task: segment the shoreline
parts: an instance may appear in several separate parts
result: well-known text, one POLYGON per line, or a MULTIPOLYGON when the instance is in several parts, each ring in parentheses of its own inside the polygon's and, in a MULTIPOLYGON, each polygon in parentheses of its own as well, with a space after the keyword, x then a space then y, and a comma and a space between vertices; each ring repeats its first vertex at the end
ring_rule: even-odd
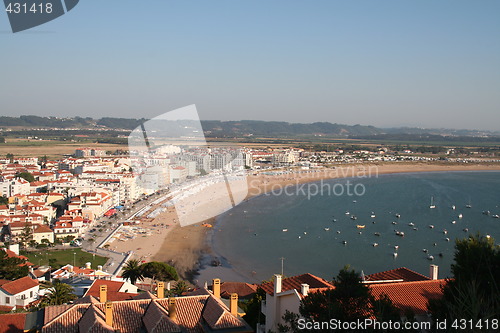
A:
MULTIPOLYGON (((219 260, 223 258, 215 252, 210 228, 202 227, 201 223, 208 223, 214 226, 217 216, 200 223, 184 227, 180 227, 175 210, 160 214, 154 221, 148 224, 166 224, 170 226, 162 234, 163 240, 161 244, 150 244, 150 260, 166 262, 174 266, 181 277, 195 284, 200 271, 207 273, 217 271, 218 278, 222 270, 226 271, 222 275, 232 278, 240 278, 244 277, 227 265, 214 267, 210 267, 209 262, 212 258, 219 260)), ((331 169, 304 170, 294 173, 275 171, 269 171, 268 174, 248 175, 249 188, 245 201, 266 193, 270 192, 274 189, 331 179, 348 178, 359 178, 376 177, 380 175, 404 173, 471 171, 483 172, 488 171, 500 171, 500 163, 476 164, 456 164, 448 165, 444 163, 403 163, 399 164, 391 163, 369 163, 363 164, 344 165, 331 169)), ((147 228, 147 223, 140 226, 147 228)), ((154 239, 159 243, 160 239, 154 239)))

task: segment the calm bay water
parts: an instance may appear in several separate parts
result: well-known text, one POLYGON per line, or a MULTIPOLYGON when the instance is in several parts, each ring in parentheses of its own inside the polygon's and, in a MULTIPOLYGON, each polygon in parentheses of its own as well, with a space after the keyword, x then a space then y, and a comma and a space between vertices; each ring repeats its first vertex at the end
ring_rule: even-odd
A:
MULTIPOLYGON (((491 215, 500 214, 500 172, 442 172, 410 174, 381 175, 377 178, 328 180, 323 182, 330 185, 351 183, 364 185, 366 192, 361 196, 316 195, 310 198, 300 192, 294 195, 262 195, 243 203, 219 217, 212 234, 213 249, 220 258, 226 269, 230 268, 246 280, 258 282, 282 271, 280 257, 284 257, 284 274, 290 276, 308 272, 330 280, 346 264, 359 271, 369 274, 400 267, 406 267, 428 276, 430 263, 439 265, 439 277, 449 276, 454 250, 454 240, 478 232, 489 235, 500 241, 500 220, 481 213, 487 210, 491 211, 491 215), (430 209, 431 197, 434 197, 435 209, 430 209), (404 232, 404 238, 396 235, 395 230, 404 232), (428 260, 428 254, 434 256, 434 261, 428 260), (356 225, 365 225, 365 229, 358 229, 356 225), (352 220, 350 215, 355 215, 358 220, 352 220), (470 201, 472 208, 465 208, 470 201), (370 217, 373 211, 377 217, 370 217), (395 259, 393 252, 399 253, 395 259), (372 243, 379 243, 375 248, 372 243)), ((217 274, 217 269, 207 268, 211 275, 217 274)), ((201 278, 207 278, 202 269, 201 278)))

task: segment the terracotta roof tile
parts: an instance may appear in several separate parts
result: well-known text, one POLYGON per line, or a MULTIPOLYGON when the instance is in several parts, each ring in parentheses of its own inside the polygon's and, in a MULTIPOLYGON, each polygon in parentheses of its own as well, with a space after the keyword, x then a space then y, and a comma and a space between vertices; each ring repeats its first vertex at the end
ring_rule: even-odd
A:
POLYGON ((105 315, 96 305, 92 304, 87 310, 78 323, 79 332, 82 333, 114 333, 115 331, 112 327, 105 322, 105 315))
POLYGON ((375 284, 369 285, 375 297, 379 297, 385 293, 392 301, 397 308, 403 313, 407 310, 411 310, 417 315, 425 314, 427 311, 428 300, 442 297, 442 291, 441 287, 446 283, 445 280, 427 280, 425 281, 420 281, 408 282, 375 284))
POLYGON ((147 309, 145 314, 142 319, 148 333, 165 332, 181 332, 181 328, 170 318, 165 308, 157 303, 156 301, 151 301, 147 309))
MULTIPOLYGON (((333 288, 334 286, 327 281, 323 279, 308 273, 300 275, 283 279, 282 282, 282 292, 284 291, 296 289, 300 292, 301 288, 301 284, 309 284, 310 290, 312 289, 333 288)), ((274 281, 270 282, 264 283, 259 286, 268 294, 274 295, 274 281)))
POLYGON ((228 312, 219 302, 215 297, 209 297, 206 303, 203 313, 203 317, 206 321, 210 328, 215 330, 220 329, 224 329, 244 326, 242 322, 228 312))
POLYGON ((9 293, 9 294, 14 295, 34 287, 38 286, 39 283, 38 280, 31 279, 31 278, 27 276, 22 278, 21 278, 1 285, 1 288, 9 293))
POLYGON ((16 313, 14 314, 6 314, 0 315, 0 332, 16 333, 20 333, 24 332, 25 325, 27 313, 16 313))
POLYGON ((421 281, 430 280, 430 278, 421 274, 404 267, 391 270, 377 273, 368 275, 365 276, 365 280, 368 281, 394 280, 398 280, 402 279, 404 281, 402 282, 421 281))
POLYGON ((49 322, 57 316, 61 314, 63 312, 71 307, 71 305, 60 305, 56 306, 52 306, 46 307, 44 309, 44 324, 48 323, 49 322))
POLYGON ((238 298, 249 298, 255 293, 257 289, 257 285, 240 282, 223 282, 220 287, 221 289, 221 295, 226 298, 230 298, 230 294, 234 293, 238 294, 238 298))

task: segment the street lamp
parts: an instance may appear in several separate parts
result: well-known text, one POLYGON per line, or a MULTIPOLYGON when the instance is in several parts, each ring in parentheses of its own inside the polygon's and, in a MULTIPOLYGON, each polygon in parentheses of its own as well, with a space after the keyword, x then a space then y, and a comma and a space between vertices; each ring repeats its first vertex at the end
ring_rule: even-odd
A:
POLYGON ((77 266, 76 265, 76 252, 73 252, 74 258, 73 267, 77 266))

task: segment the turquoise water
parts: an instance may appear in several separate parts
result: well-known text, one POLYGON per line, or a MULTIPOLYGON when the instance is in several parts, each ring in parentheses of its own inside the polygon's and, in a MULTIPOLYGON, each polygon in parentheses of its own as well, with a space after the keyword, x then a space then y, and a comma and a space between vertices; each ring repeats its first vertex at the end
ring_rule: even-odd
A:
POLYGON ((454 250, 454 240, 479 231, 500 240, 500 220, 491 216, 500 213, 500 172, 443 172, 431 173, 381 175, 377 178, 330 180, 323 184, 335 185, 338 193, 341 186, 346 186, 347 182, 364 185, 365 195, 357 196, 326 194, 313 196, 309 199, 300 191, 291 196, 285 195, 262 195, 241 204, 232 210, 219 217, 212 235, 213 248, 225 266, 231 268, 250 281, 259 281, 281 272, 281 257, 284 257, 284 275, 291 276, 308 272, 330 280, 346 263, 357 270, 369 274, 404 266, 428 276, 430 263, 439 265, 439 278, 449 276, 454 250), (431 196, 434 198, 435 209, 430 209, 431 196), (404 232, 404 238, 396 235, 395 230, 404 232), (481 213, 487 210, 492 211, 490 217, 481 213), (351 220, 350 215, 356 215, 358 220, 351 220), (365 229, 358 229, 356 225, 365 225, 365 229), (472 208, 465 208, 470 201, 472 208), (434 260, 429 260, 428 255, 434 256, 434 260), (377 216, 371 219, 371 212, 377 216), (393 252, 399 253, 395 259, 393 252), (468 233, 462 230, 468 228, 468 233))

